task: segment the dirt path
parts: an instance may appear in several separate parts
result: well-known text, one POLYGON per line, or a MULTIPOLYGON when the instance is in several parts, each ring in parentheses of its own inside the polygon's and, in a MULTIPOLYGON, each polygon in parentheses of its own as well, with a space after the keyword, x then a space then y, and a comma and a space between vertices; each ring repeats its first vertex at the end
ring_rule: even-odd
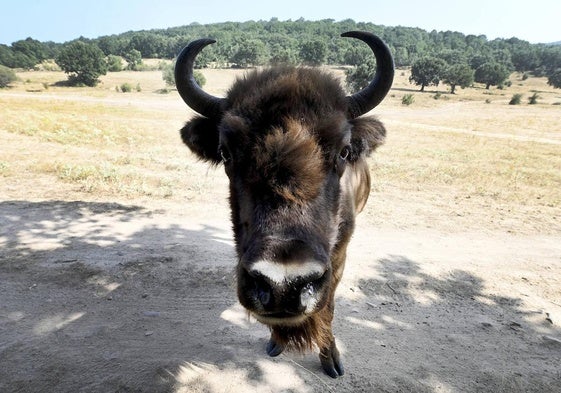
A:
POLYGON ((437 230, 378 228, 364 216, 351 245, 345 277, 340 287, 334 328, 347 370, 347 375, 334 381, 322 373, 316 354, 285 354, 273 359, 264 352, 268 329, 249 319, 236 301, 232 272, 234 257, 225 203, 210 207, 201 205, 146 207, 115 203, 0 201, 0 392, 455 392, 561 392, 561 242, 559 236, 518 236, 499 233, 445 233, 437 230))

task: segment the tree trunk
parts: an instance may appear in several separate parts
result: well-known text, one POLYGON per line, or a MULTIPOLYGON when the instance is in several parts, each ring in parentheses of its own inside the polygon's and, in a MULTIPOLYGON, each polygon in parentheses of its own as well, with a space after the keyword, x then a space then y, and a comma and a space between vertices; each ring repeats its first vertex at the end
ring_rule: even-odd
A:
POLYGON ((449 85, 451 86, 451 94, 455 94, 455 89, 456 85, 454 84, 449 85))

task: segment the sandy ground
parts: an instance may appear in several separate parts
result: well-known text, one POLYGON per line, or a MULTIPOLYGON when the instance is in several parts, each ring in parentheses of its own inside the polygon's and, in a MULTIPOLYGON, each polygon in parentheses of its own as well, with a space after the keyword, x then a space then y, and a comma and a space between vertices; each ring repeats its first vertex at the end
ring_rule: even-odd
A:
POLYGON ((339 288, 334 328, 348 374, 334 381, 322 373, 316 354, 286 354, 270 359, 265 353, 268 329, 249 319, 236 300, 233 276, 234 256, 225 200, 204 204, 144 206, 104 202, 0 201, 0 392, 11 392, 409 392, 561 392, 561 244, 559 237, 518 235, 496 232, 447 232, 431 229, 381 228, 362 215, 350 249, 345 277, 339 288))
MULTIPOLYGON (((561 234, 559 206, 544 209, 537 220, 531 207, 503 210, 501 206, 482 205, 461 195, 440 200, 439 189, 410 196, 388 185, 376 187, 364 213, 359 216, 356 231, 349 250, 345 275, 338 290, 334 329, 347 374, 335 381, 323 374, 316 353, 284 353, 275 359, 266 356, 267 328, 248 318, 236 299, 233 273, 235 262, 226 197, 225 177, 220 168, 213 171, 195 163, 186 176, 192 176, 207 191, 187 190, 181 198, 128 200, 90 196, 76 199, 72 184, 53 189, 49 176, 11 179, 0 188, 0 392, 147 392, 194 393, 287 392, 419 392, 423 393, 518 392, 561 392, 561 234)), ((18 134, 4 133, 1 146, 13 145, 34 152, 18 134)), ((537 132, 530 141, 558 145, 558 139, 537 132)), ((407 120, 402 109, 388 119, 391 126, 407 120)), ((183 104, 177 99, 172 109, 183 110, 183 104)), ((153 98, 135 105, 151 105, 153 98)))

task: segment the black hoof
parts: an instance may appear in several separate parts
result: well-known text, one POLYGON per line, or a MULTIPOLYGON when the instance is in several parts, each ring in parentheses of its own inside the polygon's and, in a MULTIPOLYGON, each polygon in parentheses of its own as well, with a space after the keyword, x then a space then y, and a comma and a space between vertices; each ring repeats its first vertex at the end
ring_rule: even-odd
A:
POLYGON ((279 355, 283 352, 284 348, 285 347, 277 343, 271 338, 267 344, 266 349, 267 354, 272 357, 275 357, 279 355))
POLYGON ((334 341, 328 349, 322 349, 320 353, 320 361, 323 369, 327 375, 333 378, 336 378, 344 375, 344 368, 340 356, 338 349, 337 350, 336 346, 334 341))

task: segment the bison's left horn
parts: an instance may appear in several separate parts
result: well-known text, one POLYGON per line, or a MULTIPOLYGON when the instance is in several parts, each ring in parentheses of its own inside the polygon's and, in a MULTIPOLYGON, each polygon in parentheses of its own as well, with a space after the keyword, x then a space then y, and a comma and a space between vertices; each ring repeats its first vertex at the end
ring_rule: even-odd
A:
POLYGON ((210 39, 199 39, 188 44, 181 52, 177 58, 175 69, 175 82, 179 93, 188 106, 205 117, 212 118, 218 117, 224 110, 226 99, 216 97, 204 92, 194 79, 193 68, 195 59, 202 49, 208 45, 215 43, 217 41, 210 39))
POLYGON ((393 58, 389 49, 383 41, 375 35, 367 32, 351 31, 342 34, 342 37, 350 37, 359 39, 368 44, 375 56, 376 60, 376 72, 374 77, 367 87, 352 95, 347 97, 348 105, 348 117, 352 119, 356 118, 366 113, 378 105, 384 98, 389 91, 393 82, 394 74, 394 65, 393 58))

